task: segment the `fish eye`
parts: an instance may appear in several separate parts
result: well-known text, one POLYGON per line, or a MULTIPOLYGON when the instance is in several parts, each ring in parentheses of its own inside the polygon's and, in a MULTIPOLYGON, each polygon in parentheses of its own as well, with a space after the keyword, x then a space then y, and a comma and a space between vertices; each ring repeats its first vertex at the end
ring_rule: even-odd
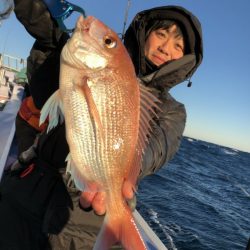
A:
POLYGON ((104 40, 104 45, 108 48, 115 48, 117 44, 117 42, 114 38, 109 36, 105 36, 103 40, 104 40))

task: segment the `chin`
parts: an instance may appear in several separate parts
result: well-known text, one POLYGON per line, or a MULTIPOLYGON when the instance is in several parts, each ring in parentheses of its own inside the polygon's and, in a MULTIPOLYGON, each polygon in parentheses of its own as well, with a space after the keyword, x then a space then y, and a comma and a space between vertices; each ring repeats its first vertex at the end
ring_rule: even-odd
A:
POLYGON ((154 59, 150 61, 154 64, 154 65, 159 66, 163 65, 165 62, 161 60, 153 58, 154 59))

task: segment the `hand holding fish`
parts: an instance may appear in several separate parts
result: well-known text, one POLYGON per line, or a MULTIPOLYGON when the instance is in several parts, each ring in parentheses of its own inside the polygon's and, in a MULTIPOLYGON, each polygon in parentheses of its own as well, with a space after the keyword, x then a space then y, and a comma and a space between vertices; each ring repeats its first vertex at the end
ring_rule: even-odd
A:
MULTIPOLYGON (((97 191, 97 190, 97 188, 95 184, 94 183, 91 187, 94 189, 92 190, 96 190, 91 192, 87 191, 82 192, 80 199, 80 204, 83 209, 88 209, 92 207, 93 209, 97 215, 104 215, 106 212, 106 208, 105 204, 106 194, 104 191, 97 191)), ((133 186, 131 182, 127 180, 124 180, 123 186, 122 188, 122 192, 125 200, 130 200, 132 199, 134 195, 133 186)))

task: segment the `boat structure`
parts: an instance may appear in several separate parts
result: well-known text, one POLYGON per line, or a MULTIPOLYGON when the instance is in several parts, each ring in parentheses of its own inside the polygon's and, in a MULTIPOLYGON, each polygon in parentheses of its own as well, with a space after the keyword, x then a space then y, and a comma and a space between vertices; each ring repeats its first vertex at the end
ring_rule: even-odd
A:
POLYGON ((21 104, 22 99, 24 94, 24 87, 27 82, 26 73, 26 60, 8 55, 4 54, 0 54, 0 180, 5 167, 8 165, 11 149, 11 148, 15 133, 15 121, 17 113, 21 104))
MULTIPOLYGON (((14 135, 15 135, 15 122, 16 116, 21 104, 24 94, 24 88, 27 83, 26 70, 26 60, 8 55, 0 54, 0 180, 3 173, 4 169, 8 167, 10 164, 16 160, 16 149, 17 147, 14 135)), ((137 226, 143 238, 148 250, 167 250, 167 249, 162 242, 155 233, 150 227, 137 210, 136 209, 133 213, 137 226)))

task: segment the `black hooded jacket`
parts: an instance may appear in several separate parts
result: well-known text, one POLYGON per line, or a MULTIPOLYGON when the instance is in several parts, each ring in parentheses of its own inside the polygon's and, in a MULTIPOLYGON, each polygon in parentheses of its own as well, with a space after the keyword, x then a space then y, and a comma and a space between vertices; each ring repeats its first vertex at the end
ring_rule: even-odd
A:
POLYGON ((185 125, 186 115, 184 105, 174 100, 169 93, 169 90, 176 85, 190 78, 201 63, 203 54, 202 45, 202 40, 201 27, 197 18, 184 8, 175 6, 167 6, 163 7, 159 7, 143 11, 137 14, 130 25, 125 34, 124 43, 134 63, 136 72, 146 85, 155 90, 161 102, 160 107, 162 111, 159 116, 156 122, 158 126, 154 126, 153 132, 150 138, 150 142, 144 156, 143 169, 142 176, 150 174, 160 168, 165 163, 169 161, 175 154, 179 147, 185 125), (144 49, 146 32, 150 28, 149 24, 153 24, 153 20, 163 20, 165 19, 176 21, 181 28, 184 36, 185 44, 185 55, 180 59, 166 63, 154 71, 148 74, 146 66, 146 62, 144 54, 144 49))

